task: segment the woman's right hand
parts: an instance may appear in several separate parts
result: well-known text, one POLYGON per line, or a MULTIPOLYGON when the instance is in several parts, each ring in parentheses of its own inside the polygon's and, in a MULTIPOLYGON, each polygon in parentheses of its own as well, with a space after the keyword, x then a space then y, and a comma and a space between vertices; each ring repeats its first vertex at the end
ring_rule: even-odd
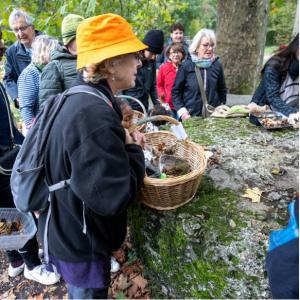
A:
POLYGON ((189 113, 186 112, 181 115, 181 120, 183 121, 189 119, 191 117, 189 113))
POLYGON ((144 134, 143 134, 137 130, 135 130, 131 133, 126 129, 125 128, 126 138, 126 144, 136 144, 140 146, 144 149, 145 147, 145 139, 144 134))

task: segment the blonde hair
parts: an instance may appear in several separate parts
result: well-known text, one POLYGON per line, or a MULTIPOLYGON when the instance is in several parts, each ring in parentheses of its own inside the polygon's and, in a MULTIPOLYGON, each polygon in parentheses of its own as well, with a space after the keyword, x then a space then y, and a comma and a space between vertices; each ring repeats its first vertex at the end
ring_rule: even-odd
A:
POLYGON ((189 50, 190 54, 196 54, 201 42, 201 41, 203 38, 204 37, 208 38, 210 41, 211 42, 216 46, 216 37, 214 31, 209 29, 204 28, 199 31, 198 32, 194 37, 190 46, 189 45, 189 50))
POLYGON ((108 66, 113 66, 121 61, 124 57, 128 55, 129 54, 123 54, 125 55, 121 55, 107 59, 99 63, 95 64, 89 64, 85 67, 80 70, 81 73, 82 71, 83 79, 86 83, 91 83, 95 84, 99 83, 100 80, 107 79, 111 74, 108 70, 108 66))
POLYGON ((45 65, 46 64, 50 61, 51 53, 57 46, 59 42, 55 39, 46 35, 38 35, 34 40, 32 44, 32 63, 37 64, 41 64, 45 65))

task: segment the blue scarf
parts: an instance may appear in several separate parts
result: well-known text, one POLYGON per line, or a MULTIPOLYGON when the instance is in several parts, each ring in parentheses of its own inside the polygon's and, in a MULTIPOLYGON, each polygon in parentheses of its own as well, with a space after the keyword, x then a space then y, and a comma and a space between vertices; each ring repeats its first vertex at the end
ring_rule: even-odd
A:
POLYGON ((199 57, 193 54, 191 56, 192 61, 197 65, 195 66, 206 69, 211 67, 212 63, 214 62, 217 57, 215 56, 211 57, 213 58, 208 59, 204 59, 198 58, 199 57))

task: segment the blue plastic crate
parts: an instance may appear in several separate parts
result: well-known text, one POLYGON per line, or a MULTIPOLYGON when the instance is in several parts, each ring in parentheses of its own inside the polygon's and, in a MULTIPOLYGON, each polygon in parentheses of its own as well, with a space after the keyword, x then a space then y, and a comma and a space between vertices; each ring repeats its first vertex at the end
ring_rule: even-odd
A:
POLYGON ((15 250, 22 248, 26 243, 28 241, 35 235, 37 230, 33 216, 29 213, 24 213, 20 212, 15 208, 0 208, 0 220, 4 219, 9 222, 15 221, 19 220, 21 222, 22 226, 21 230, 17 232, 13 232, 9 235, 5 235, 1 234, 0 237, 0 249, 7 250, 15 250))

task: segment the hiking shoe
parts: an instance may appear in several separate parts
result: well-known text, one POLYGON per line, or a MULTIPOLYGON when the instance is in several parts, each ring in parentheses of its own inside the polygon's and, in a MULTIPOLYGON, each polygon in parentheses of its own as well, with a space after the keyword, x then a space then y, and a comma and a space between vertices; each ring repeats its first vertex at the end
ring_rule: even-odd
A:
POLYGON ((24 277, 28 279, 33 280, 42 284, 47 285, 51 285, 57 283, 60 279, 60 275, 55 272, 51 272, 47 271, 46 266, 46 265, 41 264, 43 265, 36 266, 34 269, 30 270, 25 266, 24 273, 24 277))
POLYGON ((10 263, 9 265, 8 272, 8 276, 11 277, 15 277, 22 273, 24 269, 25 265, 24 263, 22 264, 21 265, 17 267, 13 267, 10 263))
POLYGON ((115 258, 116 257, 111 256, 111 272, 114 273, 120 270, 120 265, 115 258))

